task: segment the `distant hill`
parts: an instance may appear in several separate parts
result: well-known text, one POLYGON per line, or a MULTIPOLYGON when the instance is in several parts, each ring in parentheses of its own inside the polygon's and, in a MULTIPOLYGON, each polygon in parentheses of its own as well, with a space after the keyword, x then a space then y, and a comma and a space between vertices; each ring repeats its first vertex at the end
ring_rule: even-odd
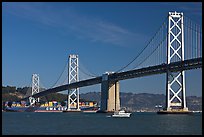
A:
MULTIPOLYGON (((164 108, 166 98, 164 94, 159 94, 141 93, 137 93, 139 94, 133 93, 126 93, 122 92, 120 93, 120 97, 121 107, 127 108, 125 109, 127 110, 134 111, 138 111, 142 110, 147 111, 156 111, 159 109, 154 106, 158 105, 162 105, 164 108)), ((197 110, 201 111, 202 109, 202 97, 191 96, 187 96, 189 97, 186 97, 187 107, 191 110, 197 111, 197 110)), ((97 101, 100 105, 100 92, 91 92, 87 93, 84 93, 80 94, 80 98, 82 98, 86 100, 92 100, 97 101)))
MULTIPOLYGON (((139 94, 133 93, 128 93, 120 92, 120 101, 121 107, 127 108, 125 109, 127 110, 134 111, 138 111, 142 110, 147 111, 155 111, 159 109, 154 106, 158 105, 165 106, 165 101, 166 99, 164 94, 159 94, 141 93, 137 93, 139 94)), ((16 91, 14 87, 3 87, 2 90, 2 101, 15 101, 20 99, 24 97, 25 93, 25 92, 28 88, 29 87, 23 88, 17 88, 17 90, 16 91)), ((187 107, 190 109, 188 110, 201 111, 202 109, 202 97, 192 96, 188 96, 186 97, 187 107)), ((99 92, 89 92, 87 93, 81 93, 80 96, 80 102, 81 100, 86 101, 96 101, 100 106, 100 101, 101 93, 99 92)), ((40 99, 42 102, 55 100, 55 101, 62 102, 67 100, 67 95, 59 93, 54 93, 41 97, 40 98, 40 99)))

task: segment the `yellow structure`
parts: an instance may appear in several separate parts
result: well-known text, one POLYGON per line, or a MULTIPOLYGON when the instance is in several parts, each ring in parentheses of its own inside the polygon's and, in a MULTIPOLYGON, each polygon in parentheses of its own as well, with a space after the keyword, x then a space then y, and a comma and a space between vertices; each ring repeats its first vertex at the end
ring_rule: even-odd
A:
POLYGON ((53 106, 53 102, 49 102, 49 106, 53 106))
POLYGON ((89 102, 89 107, 93 107, 93 102, 89 102))

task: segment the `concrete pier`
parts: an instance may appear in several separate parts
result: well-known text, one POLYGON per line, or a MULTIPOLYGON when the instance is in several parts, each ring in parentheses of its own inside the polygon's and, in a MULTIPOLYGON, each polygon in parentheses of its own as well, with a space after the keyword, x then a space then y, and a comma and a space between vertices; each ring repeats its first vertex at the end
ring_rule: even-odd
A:
POLYGON ((100 112, 111 112, 118 111, 120 108, 120 104, 119 87, 119 81, 110 81, 108 78, 109 73, 105 73, 107 74, 103 74, 102 78, 101 91, 101 105, 99 113, 100 112))
POLYGON ((161 110, 156 113, 158 114, 192 114, 193 112, 188 110, 182 109, 173 109, 169 110, 161 110))

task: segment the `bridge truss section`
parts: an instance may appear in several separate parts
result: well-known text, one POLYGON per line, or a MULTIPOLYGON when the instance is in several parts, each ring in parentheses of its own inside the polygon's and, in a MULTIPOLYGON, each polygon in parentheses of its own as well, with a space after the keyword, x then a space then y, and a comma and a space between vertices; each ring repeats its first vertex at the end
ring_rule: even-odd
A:
MULTIPOLYGON (((69 55, 69 59, 68 74, 68 84, 70 84, 74 82, 78 82, 79 80, 78 65, 79 67, 78 60, 78 55, 69 55)), ((79 107, 79 88, 74 88, 76 89, 69 89, 68 92, 68 100, 67 109, 70 110, 80 110, 79 107)))
POLYGON ((37 74, 33 74, 32 77, 32 86, 31 93, 31 97, 29 97, 29 99, 30 105, 34 105, 36 103, 34 102, 39 102, 39 98, 36 98, 32 97, 34 94, 39 93, 39 75, 37 74))
MULTIPOLYGON (((169 23, 168 28, 168 39, 167 58, 167 64, 178 61, 183 61, 184 59, 184 37, 183 18, 183 13, 171 12, 169 12, 169 16, 168 19, 169 23)), ((168 69, 167 73, 166 88, 166 103, 167 111, 171 111, 174 109, 184 110, 188 111, 188 109, 186 106, 185 84, 185 75, 184 71, 174 72, 170 72, 168 69)))

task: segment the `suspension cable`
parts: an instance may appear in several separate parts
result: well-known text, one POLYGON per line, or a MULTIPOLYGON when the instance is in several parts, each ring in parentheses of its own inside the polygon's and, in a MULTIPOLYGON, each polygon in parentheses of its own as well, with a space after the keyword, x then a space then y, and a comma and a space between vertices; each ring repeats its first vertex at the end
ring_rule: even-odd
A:
POLYGON ((81 67, 77 67, 81 70, 82 73, 88 76, 95 77, 97 77, 97 75, 94 75, 86 73, 81 67))
POLYGON ((83 63, 81 63, 83 61, 80 61, 81 66, 83 67, 79 67, 78 65, 78 67, 81 71, 82 73, 88 76, 94 77, 98 77, 99 76, 94 73, 90 72, 90 71, 86 69, 86 67, 84 67, 83 63), (87 70, 88 71, 85 71, 83 70, 87 70), (88 72, 88 73, 87 74, 87 72, 88 72), (84 69, 84 68, 85 68, 85 69, 84 69))
POLYGON ((63 69, 63 70, 57 80, 51 87, 52 88, 56 85, 59 80, 64 72, 66 67, 68 63, 67 61, 63 69))
POLYGON ((162 43, 163 45, 163 43, 166 39, 168 37, 165 37, 158 45, 145 59, 144 57, 144 60, 140 62, 137 66, 134 67, 134 70, 136 68, 146 61, 158 48, 159 47, 160 47, 162 43))
POLYGON ((158 30, 150 40, 148 43, 136 57, 126 65, 120 69, 115 72, 117 73, 125 69, 126 68, 136 60, 144 51, 146 49, 156 36, 162 27, 165 23, 168 17, 167 15, 166 18, 165 18, 163 23, 162 24, 159 28, 158 30))

